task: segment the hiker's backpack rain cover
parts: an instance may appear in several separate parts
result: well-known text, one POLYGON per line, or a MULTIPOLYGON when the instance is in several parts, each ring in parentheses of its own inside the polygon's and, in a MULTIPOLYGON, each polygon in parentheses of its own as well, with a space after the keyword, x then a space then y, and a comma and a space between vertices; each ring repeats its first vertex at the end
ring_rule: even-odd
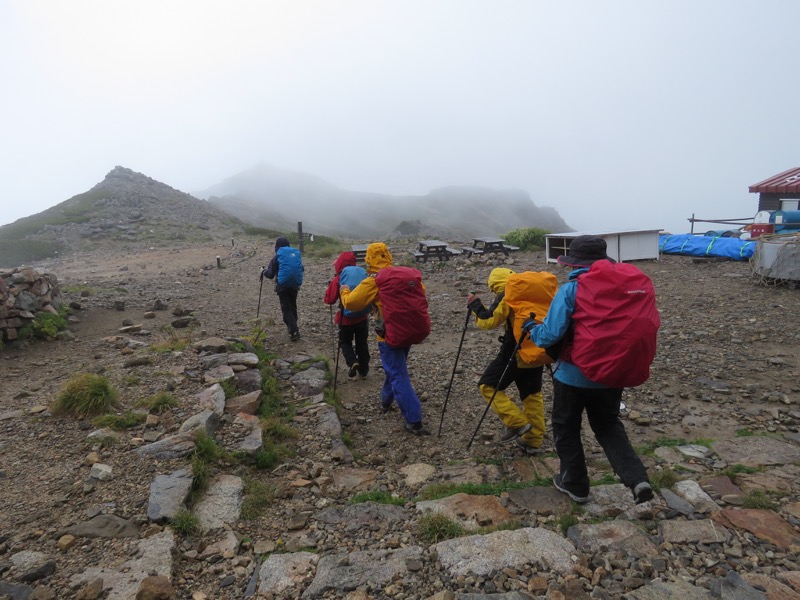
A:
MULTIPOLYGON (((339 287, 345 286, 352 290, 367 276, 366 270, 360 266, 347 266, 339 273, 339 287)), ((370 307, 358 311, 354 311, 342 308, 344 316, 351 318, 363 316, 369 313, 370 307)))
MULTIPOLYGON (((523 272, 510 275, 506 283, 504 293, 504 300, 514 313, 513 330, 514 336, 517 341, 521 339, 523 323, 529 319, 531 313, 535 313, 535 322, 540 325, 545 317, 557 290, 558 285, 556 276, 548 272, 523 272)), ((533 366, 540 366, 554 362, 552 358, 547 355, 544 349, 535 345, 527 334, 518 352, 519 359, 533 366)))
POLYGON ((290 288, 299 288, 303 282, 303 269, 301 255, 299 249, 288 246, 284 246, 277 250, 278 266, 277 282, 282 286, 290 288))
POLYGON ((611 387, 634 387, 642 384, 649 378, 650 366, 655 356, 660 317, 656 304, 654 287, 649 277, 634 265, 598 260, 587 271, 579 276, 573 317, 574 333, 572 343, 567 346, 565 358, 579 368, 589 380, 611 387))
POLYGON ((380 299, 385 330, 384 340, 392 347, 405 347, 423 342, 429 334, 431 325, 427 299, 422 284, 421 274, 419 270, 403 266, 394 266, 381 269, 375 277, 380 299))

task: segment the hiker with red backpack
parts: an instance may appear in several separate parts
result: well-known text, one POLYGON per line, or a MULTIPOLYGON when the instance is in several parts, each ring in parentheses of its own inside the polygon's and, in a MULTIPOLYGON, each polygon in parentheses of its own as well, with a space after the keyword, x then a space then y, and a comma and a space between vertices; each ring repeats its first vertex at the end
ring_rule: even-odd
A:
POLYGON ((369 329, 369 307, 355 312, 342 307, 340 299, 340 286, 344 285, 352 289, 367 277, 366 270, 357 265, 355 254, 348 251, 340 254, 334 262, 335 275, 328 285, 324 297, 325 304, 332 305, 339 302, 340 306, 335 315, 335 322, 338 326, 338 346, 341 350, 348 368, 348 376, 353 378, 360 374, 361 379, 365 379, 369 371, 369 363, 370 359, 368 339, 369 329))
POLYGON ((300 339, 300 334, 298 326, 297 297, 299 289, 303 282, 304 267, 299 249, 292 248, 288 239, 283 236, 276 238, 275 247, 275 254, 266 268, 262 270, 261 275, 262 283, 264 278, 276 280, 275 291, 278 296, 282 313, 283 321, 287 327, 291 340, 296 341, 300 339))
POLYGON ((421 403, 411 383, 407 367, 407 358, 411 345, 420 343, 430 334, 430 319, 425 291, 420 272, 412 267, 393 266, 393 259, 388 247, 382 243, 372 243, 367 247, 365 259, 369 276, 352 289, 346 285, 340 284, 340 295, 343 307, 348 310, 358 311, 372 305, 379 351, 385 376, 380 398, 381 411, 387 413, 396 401, 405 420, 405 430, 414 435, 431 435, 423 425, 421 403))
POLYGON ((497 295, 489 307, 485 307, 480 298, 473 294, 467 296, 468 307, 475 315, 476 326, 484 331, 504 326, 500 350, 486 368, 478 383, 481 394, 506 427, 500 438, 500 444, 512 443, 528 454, 533 454, 541 447, 545 433, 545 413, 542 386, 543 365, 552 361, 538 348, 529 356, 523 352, 523 346, 517 348, 518 340, 524 338, 520 326, 534 309, 543 318, 556 292, 557 284, 555 276, 549 273, 524 273, 516 274, 508 268, 494 268, 488 278, 488 288, 497 295), (522 411, 505 392, 512 382, 516 385, 522 405, 522 411), (523 300, 527 302, 536 301, 535 305, 523 307, 515 303, 523 300), (515 312, 521 312, 520 319, 515 318, 515 312), (515 331, 515 321, 518 325, 515 331))
POLYGON ((529 321, 524 327, 534 343, 541 347, 556 350, 558 357, 553 370, 553 392, 552 427, 555 445, 560 461, 560 472, 553 477, 555 488, 579 503, 588 502, 590 484, 581 437, 582 414, 586 411, 591 429, 606 455, 615 473, 632 492, 636 505, 651 500, 654 496, 644 465, 632 447, 619 414, 623 388, 639 385, 648 378, 650 365, 655 354, 656 336, 660 321, 655 302, 655 291, 649 278, 633 265, 618 263, 607 255, 606 241, 599 236, 581 235, 571 241, 567 254, 557 258, 558 263, 574 268, 566 283, 560 287, 542 324, 529 321))

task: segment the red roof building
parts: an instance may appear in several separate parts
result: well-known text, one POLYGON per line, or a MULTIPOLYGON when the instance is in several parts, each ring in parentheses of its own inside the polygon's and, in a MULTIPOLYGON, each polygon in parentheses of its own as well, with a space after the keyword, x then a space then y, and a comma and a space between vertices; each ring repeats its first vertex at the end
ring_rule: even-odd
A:
POLYGON ((796 209, 800 195, 800 167, 796 167, 773 176, 749 187, 749 193, 759 193, 758 211, 768 211, 792 209, 796 209), (788 199, 791 203, 783 203, 788 199))

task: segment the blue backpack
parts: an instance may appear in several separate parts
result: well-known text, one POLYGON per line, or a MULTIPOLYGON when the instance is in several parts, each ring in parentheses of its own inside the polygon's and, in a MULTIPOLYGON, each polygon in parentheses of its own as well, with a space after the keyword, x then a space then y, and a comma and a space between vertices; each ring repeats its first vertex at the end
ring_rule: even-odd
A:
MULTIPOLYGON (((364 268, 359 266, 348 266, 341 270, 339 277, 339 286, 346 286, 352 290, 364 279, 368 276, 364 268)), ((342 308, 344 316, 351 318, 363 316, 369 313, 371 307, 367 307, 358 311, 354 311, 342 308)))
POLYGON ((284 246, 277 250, 278 265, 277 282, 282 286, 289 288, 298 288, 302 285, 304 273, 301 256, 299 249, 288 246, 284 246))

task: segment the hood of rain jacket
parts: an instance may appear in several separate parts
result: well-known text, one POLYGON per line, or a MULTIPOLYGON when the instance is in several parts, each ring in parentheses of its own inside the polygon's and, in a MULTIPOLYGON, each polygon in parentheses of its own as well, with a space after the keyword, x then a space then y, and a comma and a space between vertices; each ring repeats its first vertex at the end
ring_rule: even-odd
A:
POLYGON ((509 278, 514 272, 507 268, 496 268, 491 271, 487 281, 488 286, 492 292, 497 294, 504 291, 507 282, 509 278))
POLYGON ((383 243, 371 243, 367 248, 365 259, 368 273, 372 274, 376 273, 382 269, 393 265, 393 259, 388 247, 383 243))
POLYGON ((354 252, 347 251, 341 253, 337 258, 334 263, 335 275, 340 275, 343 269, 348 266, 356 266, 357 263, 354 252))
POLYGON ((281 236, 276 239, 275 244, 275 250, 277 251, 279 248, 284 247, 290 246, 290 242, 289 242, 288 238, 284 237, 285 236, 281 236))

